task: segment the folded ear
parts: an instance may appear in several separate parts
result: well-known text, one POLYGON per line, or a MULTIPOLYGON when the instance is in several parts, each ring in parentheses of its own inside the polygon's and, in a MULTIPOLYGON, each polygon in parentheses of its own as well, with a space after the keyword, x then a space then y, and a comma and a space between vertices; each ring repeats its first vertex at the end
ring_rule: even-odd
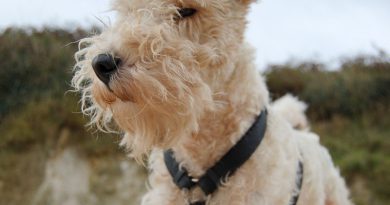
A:
POLYGON ((256 2, 258 0, 237 0, 240 2, 244 4, 248 4, 256 2))

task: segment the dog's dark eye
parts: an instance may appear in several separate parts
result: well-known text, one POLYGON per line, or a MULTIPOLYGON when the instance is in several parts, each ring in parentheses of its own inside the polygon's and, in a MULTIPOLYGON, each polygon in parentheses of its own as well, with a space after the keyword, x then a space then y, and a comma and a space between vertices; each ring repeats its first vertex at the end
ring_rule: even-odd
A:
POLYGON ((180 17, 180 18, 184 18, 189 17, 193 15, 197 12, 197 10, 192 8, 182 8, 178 10, 180 17))

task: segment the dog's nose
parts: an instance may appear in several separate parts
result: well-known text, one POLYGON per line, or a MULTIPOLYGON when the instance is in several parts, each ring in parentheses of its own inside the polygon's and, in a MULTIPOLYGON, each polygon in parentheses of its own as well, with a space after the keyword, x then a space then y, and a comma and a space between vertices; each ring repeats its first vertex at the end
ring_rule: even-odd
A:
POLYGON ((92 66, 97 76, 103 83, 108 84, 113 73, 114 74, 118 68, 119 64, 121 63, 121 59, 113 56, 109 54, 100 54, 94 58, 92 62, 92 66))

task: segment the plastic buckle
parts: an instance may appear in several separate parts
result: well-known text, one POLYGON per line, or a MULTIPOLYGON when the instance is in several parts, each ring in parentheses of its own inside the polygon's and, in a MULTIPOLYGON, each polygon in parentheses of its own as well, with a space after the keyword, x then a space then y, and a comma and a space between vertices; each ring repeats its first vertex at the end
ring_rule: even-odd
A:
POLYGON ((176 174, 174 178, 174 180, 177 186, 181 188, 181 189, 184 188, 188 189, 192 188, 195 184, 192 179, 192 177, 188 176, 188 173, 184 170, 180 169, 176 174))

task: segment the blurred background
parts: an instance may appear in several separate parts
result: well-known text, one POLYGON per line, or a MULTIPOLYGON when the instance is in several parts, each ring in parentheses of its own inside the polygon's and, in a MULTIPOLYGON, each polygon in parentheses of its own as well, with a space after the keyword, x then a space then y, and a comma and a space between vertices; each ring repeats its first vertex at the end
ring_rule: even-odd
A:
MULTIPOLYGON (((125 205, 139 204, 139 196, 145 189, 146 170, 132 161, 118 145, 120 136, 101 133, 84 126, 89 121, 79 112, 78 95, 68 91, 74 62, 73 55, 77 49, 77 41, 98 32, 102 26, 101 21, 109 24, 115 20, 115 14, 109 10, 109 0, 16 0, 10 1, 0 0, 0 199, 0 205, 107 205, 125 205)), ((326 145, 349 185, 355 204, 390 205, 390 56, 390 0, 297 0, 293 1, 265 0, 252 6, 246 39, 257 48, 257 64, 260 72, 265 75, 273 100, 287 93, 293 93, 309 104, 308 114, 313 130, 321 135, 321 142, 326 145)))

